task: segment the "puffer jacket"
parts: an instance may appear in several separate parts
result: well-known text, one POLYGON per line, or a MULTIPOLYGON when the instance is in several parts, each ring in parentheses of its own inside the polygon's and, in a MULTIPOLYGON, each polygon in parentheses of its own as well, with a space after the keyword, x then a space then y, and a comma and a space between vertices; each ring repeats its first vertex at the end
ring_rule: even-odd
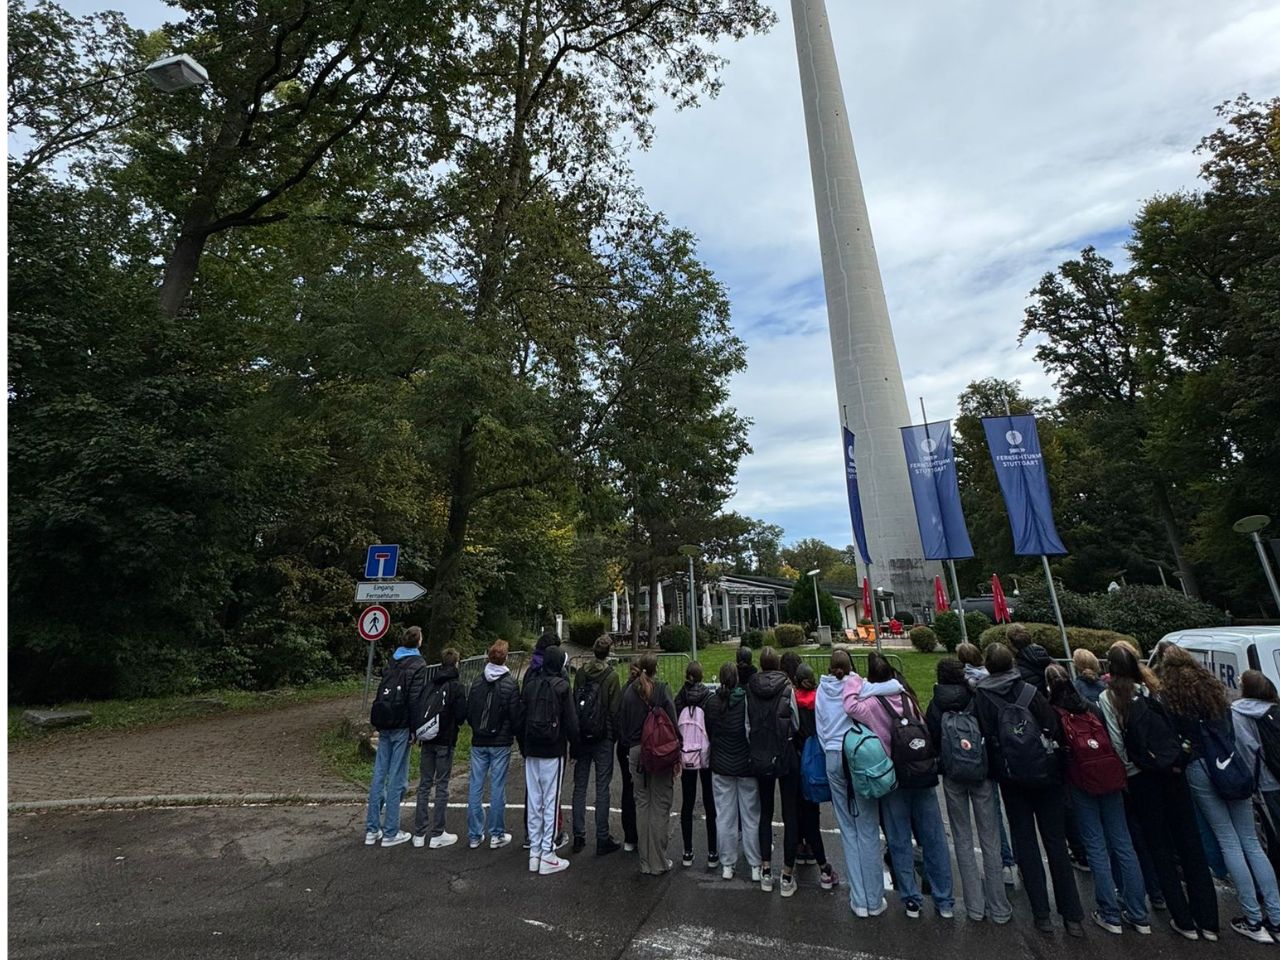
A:
POLYGON ((478 747, 510 747, 518 731, 523 730, 524 708, 517 684, 507 667, 487 663, 484 676, 472 684, 468 698, 467 720, 472 729, 472 745, 478 747))
POLYGON ((713 691, 702 682, 694 683, 686 681, 675 697, 675 708, 678 715, 686 707, 702 707, 705 713, 707 700, 714 695, 713 691))
POLYGON ((1046 668, 1054 662, 1043 646, 1033 643, 1020 650, 1015 657, 1015 667, 1021 679, 1035 687, 1038 692, 1047 696, 1047 683, 1045 677, 1046 668))
POLYGON ((750 755, 746 723, 746 691, 740 686, 730 691, 722 688, 705 703, 704 707, 707 730, 710 741, 711 767, 713 773, 723 776, 740 777, 749 775, 749 761, 750 755))
MULTIPOLYGON (((1023 681, 1016 669, 993 675, 978 683, 975 693, 975 710, 987 749, 989 771, 1004 771, 999 740, 999 712, 1003 703, 1015 701, 1021 695, 1023 687, 1030 685, 1023 681)), ((1028 709, 1046 735, 1062 746, 1063 736, 1059 718, 1046 697, 1038 693, 1031 699, 1028 709)))

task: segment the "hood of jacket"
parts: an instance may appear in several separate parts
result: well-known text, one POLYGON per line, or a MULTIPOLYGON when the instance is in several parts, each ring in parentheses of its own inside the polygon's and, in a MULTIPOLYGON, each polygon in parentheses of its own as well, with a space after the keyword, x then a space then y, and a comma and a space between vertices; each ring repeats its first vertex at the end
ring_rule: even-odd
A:
POLYGON ((736 706, 744 700, 747 692, 740 686, 730 691, 726 699, 726 703, 730 707, 736 706))
POLYGON ((549 675, 561 676, 564 672, 566 657, 564 649, 556 644, 545 649, 543 658, 542 671, 549 675))
POLYGON ((677 706, 681 708, 690 706, 699 707, 704 707, 705 703, 714 693, 702 682, 693 683, 687 680, 678 693, 676 699, 677 706))
POLYGON ((933 694, 933 703, 937 704, 939 710, 943 712, 964 710, 969 704, 973 696, 972 692, 967 684, 935 684, 933 694))
POLYGON ((599 682, 613 670, 607 661, 594 658, 579 668, 583 675, 589 680, 593 682, 599 682))
POLYGON ((770 699, 782 692, 790 682, 789 678, 781 671, 758 671, 748 680, 747 689, 753 696, 763 699, 770 699))
POLYGON ((1017 664, 1034 669, 1041 674, 1053 661, 1045 648, 1038 644, 1033 643, 1019 651, 1015 658, 1017 664))
POLYGON ((511 672, 505 664, 486 663, 484 670, 484 677, 486 681, 492 682, 511 672))
POLYGON ((1012 670, 994 675, 989 675, 978 682, 977 689, 985 691, 1005 699, 1010 698, 1014 689, 1023 682, 1022 678, 1016 670, 1012 670))
POLYGON ((433 682, 436 686, 442 686, 452 681, 459 679, 459 672, 457 667, 445 667, 441 666, 434 675, 433 682))
POLYGON ((1265 715, 1275 704, 1268 701, 1251 698, 1240 698, 1233 702, 1231 709, 1243 716, 1253 719, 1258 719, 1265 715))

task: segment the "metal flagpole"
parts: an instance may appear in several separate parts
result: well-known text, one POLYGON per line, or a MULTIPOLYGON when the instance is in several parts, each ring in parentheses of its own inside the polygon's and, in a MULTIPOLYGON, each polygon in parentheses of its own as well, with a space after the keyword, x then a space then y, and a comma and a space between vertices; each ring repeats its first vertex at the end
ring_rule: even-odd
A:
POLYGON ((1074 665, 1072 652, 1070 646, 1064 621, 1061 613, 1058 599, 1047 555, 1041 555, 1050 597, 1056 619, 1060 629, 1065 655, 1068 661, 1068 668, 1074 680, 1076 674, 1074 665))
MULTIPOLYGON (((953 559, 949 558, 946 561, 952 583, 953 597, 961 627, 962 642, 968 643, 967 628, 964 617, 963 604, 960 594, 957 576, 953 559)), ((926 439, 929 439, 928 428, 929 423, 923 397, 919 398, 926 439)))

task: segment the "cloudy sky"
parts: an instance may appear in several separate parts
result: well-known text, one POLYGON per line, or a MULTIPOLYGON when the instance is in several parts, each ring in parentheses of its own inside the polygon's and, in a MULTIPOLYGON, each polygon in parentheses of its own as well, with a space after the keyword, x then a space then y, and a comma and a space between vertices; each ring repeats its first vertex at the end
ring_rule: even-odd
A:
MULTIPOLYGON (((1215 124, 1214 105, 1243 91, 1262 98, 1280 94, 1280 6, 1272 0, 1080 0, 1057 4, 986 0, 906 4, 893 0, 827 0, 844 88, 911 408, 922 395, 932 419, 953 415, 957 396, 970 380, 995 375, 1020 378, 1029 391, 1048 396, 1053 389, 1016 336, 1027 293, 1043 273, 1090 242, 1117 260, 1137 204, 1154 193, 1194 187, 1198 164, 1191 149, 1215 124)), ((750 368, 733 384, 734 403, 754 421, 750 438, 755 451, 743 464, 733 508, 784 526, 787 540, 814 535, 841 546, 850 540, 815 219, 789 3, 774 0, 780 22, 769 35, 724 48, 730 59, 720 97, 691 112, 663 111, 653 149, 634 162, 651 204, 700 236, 702 254, 730 288, 737 329, 749 346, 750 368)), ((137 26, 152 27, 173 14, 156 0, 119 2, 137 26)), ((68 6, 81 13, 107 4, 71 0, 68 6)))

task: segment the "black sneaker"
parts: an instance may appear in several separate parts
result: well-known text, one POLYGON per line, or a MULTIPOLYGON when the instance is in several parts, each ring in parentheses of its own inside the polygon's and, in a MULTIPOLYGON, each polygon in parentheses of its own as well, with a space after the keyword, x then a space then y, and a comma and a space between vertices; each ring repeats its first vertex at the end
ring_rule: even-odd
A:
POLYGON ((1274 939, 1264 924, 1260 921, 1251 921, 1244 917, 1236 917, 1230 923, 1231 928, 1243 936, 1256 942, 1265 943, 1273 943, 1274 939))
POLYGON ((688 851, 683 854, 682 861, 682 868, 691 868, 694 863, 694 855, 692 851, 688 851))
POLYGON ((617 852, 621 849, 621 845, 613 837, 608 837, 605 841, 596 843, 596 856, 603 856, 617 852))
POLYGON ((573 836, 572 853, 575 854, 579 853, 586 847, 586 840, 585 836, 573 836))
POLYGON ((522 849, 527 850, 531 850, 531 842, 530 838, 526 837, 522 844, 522 849))
POLYGON ((1039 917, 1034 919, 1034 924, 1037 930, 1041 932, 1050 934, 1054 932, 1054 926, 1050 917, 1039 917))
POLYGON ((1080 921, 1066 920, 1064 926, 1067 935, 1076 938, 1084 938, 1084 931, 1080 921))
POLYGON ((1265 921, 1264 924, 1268 931, 1277 942, 1280 942, 1280 924, 1273 923, 1269 921, 1265 921))
POLYGON ((720 865, 720 860, 717 853, 713 852, 708 855, 707 862, 707 869, 713 871, 719 869, 720 865))
POLYGON ((921 902, 916 900, 909 900, 904 903, 905 914, 908 919, 917 919, 920 917, 922 906, 921 902))

